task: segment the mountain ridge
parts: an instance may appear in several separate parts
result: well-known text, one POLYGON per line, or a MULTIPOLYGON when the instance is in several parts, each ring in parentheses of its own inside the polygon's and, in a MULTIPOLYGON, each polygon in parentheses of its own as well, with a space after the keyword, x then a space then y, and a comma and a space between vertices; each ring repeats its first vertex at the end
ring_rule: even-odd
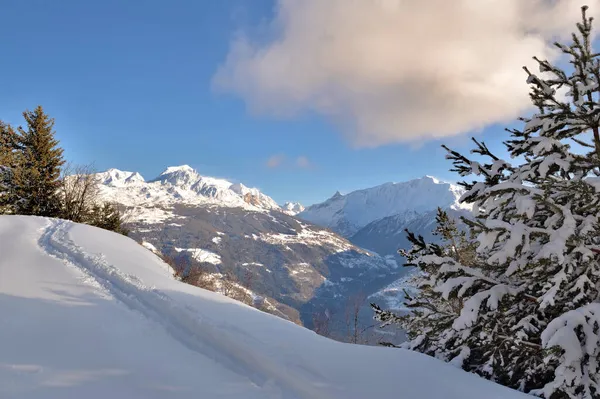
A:
POLYGON ((153 179, 147 180, 138 172, 123 171, 113 168, 95 174, 101 186, 101 197, 131 206, 140 205, 167 205, 177 203, 183 203, 195 205, 204 204, 212 204, 231 207, 239 207, 255 211, 283 210, 271 197, 257 189, 248 187, 240 183, 233 183, 227 180, 202 175, 188 165, 168 166, 163 172, 153 179))
POLYGON ((444 182, 431 176, 425 176, 421 178, 397 183, 390 182, 368 188, 353 191, 347 194, 342 194, 338 191, 330 198, 321 203, 311 205, 297 215, 300 218, 331 229, 346 237, 350 237, 369 224, 378 220, 388 217, 403 214, 415 216, 438 208, 463 209, 469 209, 458 201, 463 192, 462 188, 456 185, 444 182))

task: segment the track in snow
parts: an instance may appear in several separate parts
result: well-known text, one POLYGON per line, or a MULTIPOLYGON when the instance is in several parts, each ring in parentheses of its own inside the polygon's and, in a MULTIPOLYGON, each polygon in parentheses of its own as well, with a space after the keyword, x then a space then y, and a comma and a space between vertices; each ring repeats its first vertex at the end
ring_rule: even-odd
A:
POLYGON ((101 255, 90 255, 68 238, 71 222, 59 220, 49 220, 49 224, 43 232, 38 242, 39 246, 49 255, 62 261, 66 264, 77 269, 85 275, 88 283, 153 321, 163 326, 171 336, 189 349, 208 357, 232 371, 247 378, 257 385, 276 396, 286 398, 328 398, 323 393, 314 388, 314 381, 304 380, 298 372, 291 375, 285 367, 258 353, 250 347, 240 344, 235 338, 227 336, 225 331, 217 329, 200 319, 193 309, 179 304, 168 296, 156 289, 145 286, 138 278, 124 273, 114 266, 109 264, 101 255))

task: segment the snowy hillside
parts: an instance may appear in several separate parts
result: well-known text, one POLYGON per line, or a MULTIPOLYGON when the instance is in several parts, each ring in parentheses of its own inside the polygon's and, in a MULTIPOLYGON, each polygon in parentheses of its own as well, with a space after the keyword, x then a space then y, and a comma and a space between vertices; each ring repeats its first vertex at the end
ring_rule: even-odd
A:
POLYGON ((459 209, 463 206, 457 202, 461 194, 461 187, 443 182, 429 176, 421 178, 400 183, 389 183, 366 189, 359 190, 343 195, 338 192, 331 198, 322 203, 310 206, 297 215, 301 218, 331 229, 347 237, 351 236, 370 223, 386 217, 401 215, 404 225, 423 213, 434 210, 438 207, 459 209))
POLYGON ((112 398, 331 398, 403 397, 413 399, 507 399, 528 397, 423 355, 400 350, 342 344, 321 337, 310 331, 217 294, 175 281, 164 263, 153 253, 129 238, 94 228, 63 221, 32 217, 0 216, 0 397, 17 399, 112 398))

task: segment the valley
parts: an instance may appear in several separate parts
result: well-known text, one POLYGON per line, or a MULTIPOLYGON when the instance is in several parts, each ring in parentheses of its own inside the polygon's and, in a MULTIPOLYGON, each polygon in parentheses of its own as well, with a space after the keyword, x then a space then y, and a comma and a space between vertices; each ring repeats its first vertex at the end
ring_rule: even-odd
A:
POLYGON ((401 292, 390 290, 389 286, 406 277, 410 270, 402 267, 403 260, 396 251, 406 245, 404 227, 429 237, 435 220, 435 209, 439 206, 453 210, 457 214, 465 211, 456 203, 460 192, 456 187, 429 177, 402 183, 393 183, 344 195, 338 193, 321 204, 304 207, 298 203, 280 206, 267 195, 256 189, 201 175, 190 166, 168 167, 158 178, 147 181, 138 173, 112 169, 96 175, 102 200, 116 202, 125 209, 125 219, 132 238, 160 255, 185 264, 186 273, 202 271, 202 277, 196 277, 192 284, 205 285, 201 279, 210 281, 210 289, 224 292, 223 283, 229 286, 230 296, 256 307, 339 340, 376 344, 380 338, 373 324, 370 302, 379 301, 401 307, 401 292))

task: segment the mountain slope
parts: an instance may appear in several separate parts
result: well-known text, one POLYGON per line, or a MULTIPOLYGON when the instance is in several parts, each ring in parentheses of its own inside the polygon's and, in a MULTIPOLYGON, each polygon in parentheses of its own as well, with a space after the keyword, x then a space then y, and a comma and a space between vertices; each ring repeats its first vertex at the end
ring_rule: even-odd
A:
MULTIPOLYGON (((436 226, 435 219, 436 221, 437 209, 419 214, 415 213, 407 217, 405 213, 386 217, 372 222, 365 226, 349 237, 349 241, 356 245, 376 252, 381 255, 387 255, 396 254, 399 249, 409 249, 411 245, 406 236, 405 228, 419 236, 423 236, 427 242, 436 242, 439 238, 432 233, 436 226)), ((451 209, 446 208, 446 211, 451 218, 460 222, 460 216, 467 216, 471 213, 465 209, 451 209)))
POLYGON ((399 350, 342 344, 321 337, 307 330, 224 297, 171 279, 167 266, 152 253, 129 238, 95 228, 52 219, 0 215, 0 313, 3 319, 0 334, 0 397, 18 399, 113 398, 323 398, 393 397, 401 393, 408 398, 435 399, 523 398, 527 397, 420 354, 399 350))
MULTIPOLYGON (((357 247, 344 238, 326 229, 298 219, 280 208, 266 195, 223 180, 201 176, 189 167, 168 167, 161 176, 148 182, 139 178, 126 182, 134 173, 109 171, 99 175, 99 181, 105 182, 100 189, 103 199, 119 202, 126 207, 127 226, 131 231, 131 237, 171 257, 185 256, 194 268, 205 270, 215 276, 232 276, 241 281, 255 299, 266 298, 272 306, 270 311, 310 327, 316 309, 328 309, 337 315, 339 328, 333 335, 341 339, 345 327, 343 323, 343 299, 359 291, 370 294, 399 277, 403 271, 395 261, 357 247)), ((369 310, 365 315, 365 323, 371 323, 372 314, 369 310)))
POLYGON ((367 189, 359 190, 343 195, 338 192, 332 197, 324 202, 310 206, 298 214, 300 218, 331 229, 346 237, 350 237, 370 223, 383 218, 393 216, 402 216, 402 224, 406 224, 421 214, 434 210, 438 207, 447 208, 451 207, 458 209, 462 207, 458 202, 461 192, 460 187, 447 183, 442 182, 430 176, 401 183, 388 183, 367 189))

